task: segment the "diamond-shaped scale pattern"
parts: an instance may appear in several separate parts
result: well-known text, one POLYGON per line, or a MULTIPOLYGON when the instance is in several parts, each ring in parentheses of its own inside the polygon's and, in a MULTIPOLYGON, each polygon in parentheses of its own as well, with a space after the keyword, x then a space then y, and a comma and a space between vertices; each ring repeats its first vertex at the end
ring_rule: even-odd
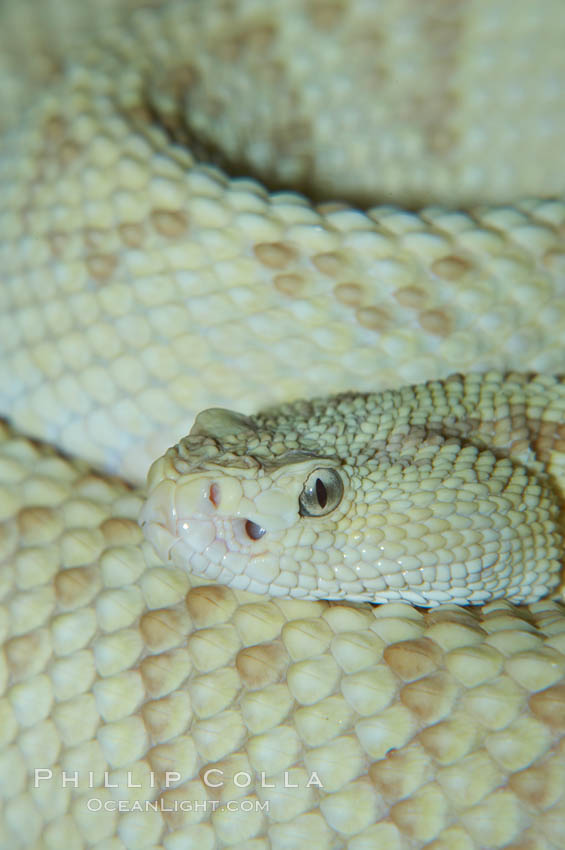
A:
MULTIPOLYGON (((554 199, 562 192, 563 18, 560 0, 538 4, 445 3, 357 4, 329 0, 221 3, 39 0, 6 0, 0 17, 0 411, 25 431, 139 483, 153 458, 186 432, 197 410, 216 404, 251 412, 273 402, 349 389, 372 390, 487 367, 562 372, 565 203, 554 199), (298 186, 318 199, 347 197, 367 208, 365 214, 334 202, 316 205, 288 191, 271 194, 254 179, 229 179, 221 169, 197 162, 196 136, 209 159, 242 166, 272 187, 298 186), (455 212, 455 206, 487 201, 514 204, 455 212), (372 205, 381 198, 422 210, 372 205)), ((128 487, 0 426, 0 847, 48 848, 282 849, 307 847, 548 850, 561 847, 565 831, 564 612, 559 602, 543 602, 519 609, 500 601, 470 612, 448 607, 425 614, 405 605, 362 606, 265 600, 193 580, 160 562, 142 538, 136 522, 142 496, 128 487)))
MULTIPOLYGON (((186 68, 186 57, 206 39, 218 68, 236 46, 226 47, 244 25, 263 70, 279 38, 280 62, 297 92, 309 91, 309 112, 327 101, 309 60, 294 64, 283 50, 289 39, 293 55, 310 56, 311 32, 301 53, 295 39, 309 26, 320 40, 343 36, 347 52, 333 94, 350 100, 356 92, 369 142, 375 146, 383 134, 376 131, 366 110, 375 98, 362 98, 370 76, 353 83, 344 74, 361 70, 349 58, 367 56, 354 40, 368 31, 360 10, 334 9, 330 20, 304 19, 300 4, 276 6, 258 22, 244 2, 235 27, 222 6, 209 14, 174 3, 129 17, 126 28, 112 30, 107 43, 82 51, 49 91, 40 94, 2 142, 0 153, 0 405, 18 427, 140 482, 151 461, 181 434, 198 411, 212 404, 252 412, 268 403, 348 389, 371 390, 445 376, 450 370, 501 368, 558 372, 564 313, 562 284, 565 207, 561 201, 525 201, 514 207, 478 208, 467 215, 432 206, 418 214, 383 205, 361 213, 336 202, 315 206, 289 191, 271 195, 253 179, 229 179, 221 170, 197 163, 189 149, 170 140, 183 131, 181 84, 196 86, 205 68, 186 68), (301 77, 304 73, 315 77, 309 86, 301 77)), ((279 154, 272 162, 285 162, 284 146, 302 162, 292 143, 301 135, 296 121, 285 132, 286 113, 278 112, 272 140, 279 154)), ((227 90, 251 88, 250 104, 260 101, 255 74, 228 59, 227 90)), ((404 160, 387 170, 384 159, 369 174, 380 176, 407 172, 404 160)), ((313 144, 313 152, 326 150, 343 125, 339 125, 313 144)), ((544 49, 558 78, 563 54, 544 49)), ((549 158, 527 155, 528 167, 545 169, 549 158)), ((214 120, 228 148, 235 136, 214 120)), ((500 113, 498 108, 481 110, 481 122, 500 113)), ((237 112, 251 120, 238 93, 237 112)), ((502 27, 506 44, 515 14, 502 27)), ((190 88, 195 114, 202 97, 190 88)), ((513 192, 527 169, 521 168, 513 178, 513 192)), ((456 169, 453 190, 466 184, 456 169)), ((427 28, 415 7, 414 26, 427 28)), ((484 182, 490 190, 504 170, 484 182)), ((558 36, 549 25, 547 45, 558 36)), ((540 118, 543 140, 550 126, 540 118)), ((489 145, 480 162, 491 163, 489 145)), ((336 174, 353 174, 352 168, 338 168, 336 174)))

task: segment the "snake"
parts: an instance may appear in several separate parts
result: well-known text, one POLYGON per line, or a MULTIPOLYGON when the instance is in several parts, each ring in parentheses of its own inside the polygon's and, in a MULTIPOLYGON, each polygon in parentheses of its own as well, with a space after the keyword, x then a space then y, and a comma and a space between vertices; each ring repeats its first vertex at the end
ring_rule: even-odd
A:
POLYGON ((67 3, 63 0, 0 3, 1 133, 0 142, 0 615, 0 848, 284 849, 457 848, 559 849, 565 833, 565 616, 562 593, 565 473, 565 247, 560 120, 565 74, 559 4, 441 3, 250 2, 67 3))

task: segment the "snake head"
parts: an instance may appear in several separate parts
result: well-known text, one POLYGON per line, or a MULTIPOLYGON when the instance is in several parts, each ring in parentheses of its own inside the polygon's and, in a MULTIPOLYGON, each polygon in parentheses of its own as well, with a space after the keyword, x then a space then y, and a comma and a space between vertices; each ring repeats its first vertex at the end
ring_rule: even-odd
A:
POLYGON ((348 476, 339 459, 318 455, 312 448, 271 443, 250 418, 228 410, 213 408, 199 413, 188 436, 153 464, 148 475, 148 496, 140 519, 146 535, 162 559, 176 564, 200 576, 254 592, 274 595, 310 598, 320 583, 319 571, 325 562, 332 587, 328 586, 325 595, 338 590, 336 575, 344 561, 343 553, 332 546, 337 523, 348 507, 347 490, 348 476), (308 557, 315 542, 321 547, 317 559, 308 557), (306 547, 308 552, 299 563, 295 555, 306 547))
MULTIPOLYGON (((443 423, 436 415, 439 389, 435 386, 427 409, 425 387, 372 395, 351 394, 284 405, 251 417, 214 407, 199 414, 189 435, 152 465, 148 478, 149 494, 140 519, 146 535, 161 557, 199 576, 252 592, 296 598, 381 602, 399 599, 425 607, 444 603, 477 604, 503 596, 517 602, 534 601, 547 593, 559 580, 562 540, 559 528, 559 501, 552 484, 537 464, 486 446, 487 430, 474 435, 469 419, 460 423, 450 414, 443 423)), ((456 398, 453 409, 462 409, 456 398)))

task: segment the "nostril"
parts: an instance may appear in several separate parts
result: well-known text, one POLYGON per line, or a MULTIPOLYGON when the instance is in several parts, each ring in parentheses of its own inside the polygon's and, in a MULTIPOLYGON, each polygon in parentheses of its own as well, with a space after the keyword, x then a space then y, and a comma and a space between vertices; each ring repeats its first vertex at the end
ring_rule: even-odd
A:
POLYGON ((220 498, 220 489, 217 483, 212 483, 209 489, 209 499, 215 508, 219 508, 220 498))
POLYGON ((260 538, 266 533, 266 529, 263 528, 257 524, 249 520, 246 520, 245 525, 245 530, 247 534, 250 539, 256 540, 260 538))

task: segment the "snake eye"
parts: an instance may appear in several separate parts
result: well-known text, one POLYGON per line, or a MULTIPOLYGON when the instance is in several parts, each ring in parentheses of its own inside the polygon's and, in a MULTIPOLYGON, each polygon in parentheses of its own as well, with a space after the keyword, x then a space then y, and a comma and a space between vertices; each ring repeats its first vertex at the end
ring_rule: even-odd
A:
POLYGON ((306 481, 299 498, 299 512, 301 516, 323 516, 334 510, 339 504, 342 498, 344 489, 341 477, 336 470, 329 468, 320 468, 313 471, 306 481))

